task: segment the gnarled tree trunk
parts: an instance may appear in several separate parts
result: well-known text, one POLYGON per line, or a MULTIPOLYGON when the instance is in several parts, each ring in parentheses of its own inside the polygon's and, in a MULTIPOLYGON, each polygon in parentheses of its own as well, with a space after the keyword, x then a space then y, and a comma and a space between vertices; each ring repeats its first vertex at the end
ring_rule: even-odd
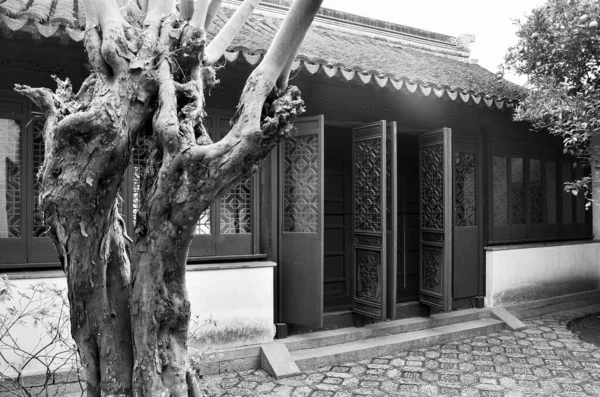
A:
POLYGON ((220 6, 221 0, 183 0, 178 14, 173 0, 148 0, 138 9, 135 1, 120 9, 114 0, 84 0, 87 24, 85 45, 93 72, 75 95, 68 82, 58 81, 57 91, 19 86, 15 88, 46 110, 45 159, 42 172, 41 205, 68 281, 72 334, 78 346, 88 382, 88 396, 195 396, 198 392, 187 362, 187 334, 191 311, 184 280, 187 254, 197 220, 218 194, 240 179, 249 177, 276 144, 286 137, 296 116, 303 112, 303 104, 298 89, 287 85, 289 70, 301 41, 323 0, 296 0, 262 63, 251 74, 239 102, 229 135, 213 144, 204 127, 204 91, 215 85, 215 72, 211 65, 219 59, 259 0, 246 0, 211 43, 206 43, 205 31, 220 6), (141 204, 132 238, 128 237, 117 208, 118 193, 134 147, 143 140, 151 146, 141 184, 141 204))

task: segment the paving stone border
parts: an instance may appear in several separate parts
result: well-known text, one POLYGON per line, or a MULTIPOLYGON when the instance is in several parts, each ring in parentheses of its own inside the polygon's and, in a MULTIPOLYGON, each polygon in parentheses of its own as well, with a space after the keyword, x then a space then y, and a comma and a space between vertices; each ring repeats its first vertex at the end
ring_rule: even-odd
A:
POLYGON ((565 327, 570 320, 600 310, 600 304, 531 318, 524 321, 528 328, 519 332, 505 331, 441 345, 407 351, 395 354, 332 367, 323 367, 292 378, 275 380, 262 370, 238 372, 207 376, 202 381, 203 385, 217 397, 252 396, 334 397, 367 396, 468 396, 510 397, 529 396, 600 396, 600 348, 580 340, 565 327))

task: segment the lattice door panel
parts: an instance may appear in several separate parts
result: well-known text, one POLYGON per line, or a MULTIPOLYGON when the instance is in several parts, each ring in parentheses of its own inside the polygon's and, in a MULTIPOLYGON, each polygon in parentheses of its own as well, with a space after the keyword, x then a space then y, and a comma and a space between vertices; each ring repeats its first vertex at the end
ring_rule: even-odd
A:
POLYGON ((480 213, 481 177, 479 164, 481 160, 480 139, 470 136, 455 136, 453 143, 453 197, 454 206, 452 243, 455 260, 453 269, 452 294, 453 299, 460 299, 484 294, 482 279, 484 269, 482 267, 483 259, 481 250, 480 231, 481 217, 480 213))
POLYGON ((386 220, 388 214, 386 189, 388 174, 386 135, 386 121, 381 121, 353 129, 353 215, 354 219, 353 232, 354 254, 353 272, 354 280, 353 312, 380 319, 385 319, 387 314, 387 268, 386 233, 387 229, 386 220))
POLYGON ((320 328, 323 324, 324 280, 324 147, 324 120, 323 116, 296 119, 290 138, 280 144, 279 159, 279 199, 281 256, 279 265, 282 316, 283 322, 320 328))
MULTIPOLYGON (((452 170, 451 129, 444 129, 420 135, 420 265, 419 302, 444 310, 451 310, 452 287, 451 283, 452 263, 452 233, 453 225, 452 220, 453 190, 452 170)), ((461 222, 468 222, 472 220, 468 217, 465 221, 461 215, 461 222)), ((469 208, 468 200, 463 200, 464 205, 469 208)))

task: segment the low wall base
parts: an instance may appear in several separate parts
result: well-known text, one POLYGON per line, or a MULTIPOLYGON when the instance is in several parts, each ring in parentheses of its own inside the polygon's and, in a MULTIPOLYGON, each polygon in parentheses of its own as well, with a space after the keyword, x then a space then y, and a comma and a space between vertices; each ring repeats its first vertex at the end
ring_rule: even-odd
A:
POLYGON ((506 306, 548 299, 600 289, 600 241, 577 241, 572 242, 532 244, 486 247, 486 292, 485 303, 487 307, 506 306))
POLYGON ((600 304, 600 289, 597 290, 574 294, 565 295, 557 297, 503 306, 517 318, 522 319, 567 310, 598 304, 600 304))

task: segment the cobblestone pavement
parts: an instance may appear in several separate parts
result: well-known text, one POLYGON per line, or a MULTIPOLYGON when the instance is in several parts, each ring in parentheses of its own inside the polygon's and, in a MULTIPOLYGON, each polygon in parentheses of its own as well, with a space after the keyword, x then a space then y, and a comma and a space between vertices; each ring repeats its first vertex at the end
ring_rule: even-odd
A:
POLYGON ((600 311, 600 304, 576 310, 567 311, 524 320, 529 327, 522 332, 503 331, 469 339, 331 367, 324 367, 293 378, 275 380, 262 370, 248 371, 204 377, 204 385, 217 396, 308 396, 312 397, 385 396, 600 396, 600 348, 577 339, 566 327, 569 320, 590 313, 600 311))

